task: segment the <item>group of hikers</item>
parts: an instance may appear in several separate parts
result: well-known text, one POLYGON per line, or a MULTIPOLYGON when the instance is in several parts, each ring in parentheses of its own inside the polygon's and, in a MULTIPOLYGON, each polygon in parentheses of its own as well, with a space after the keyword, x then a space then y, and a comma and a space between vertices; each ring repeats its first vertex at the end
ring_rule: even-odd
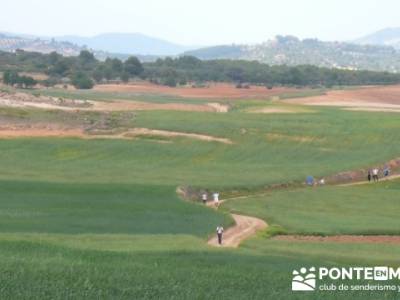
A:
MULTIPOLYGON (((379 181, 379 176, 380 172, 379 168, 369 169, 368 172, 367 178, 370 183, 373 179, 374 183, 379 181)), ((216 228, 217 237, 219 246, 220 245, 222 245, 224 229, 221 225, 216 228)), ((214 192, 213 194, 212 192, 212 197, 215 208, 218 208, 220 204, 219 196, 219 192, 214 192)), ((203 192, 201 196, 201 199, 204 205, 207 205, 208 201, 208 194, 207 192, 203 192)), ((390 174, 390 170, 389 166, 385 166, 382 173, 384 177, 388 177, 390 174)), ((321 184, 325 184, 324 180, 319 183, 321 184)), ((307 178, 307 182, 312 180, 308 179, 307 178)), ((312 181, 313 181, 314 184, 314 178, 312 181)))
MULTIPOLYGON (((216 229, 217 236, 218 242, 219 245, 223 245, 222 244, 224 229, 222 226, 218 226, 216 229)), ((219 195, 219 193, 218 192, 214 192, 213 194, 212 192, 212 197, 215 208, 218 208, 220 204, 219 195)), ((208 194, 207 192, 203 192, 201 196, 201 199, 204 205, 207 205, 208 199, 208 194)))
MULTIPOLYGON (((220 203, 219 200, 219 194, 218 192, 214 192, 212 195, 214 204, 216 208, 218 208, 220 203)), ((204 205, 206 205, 208 201, 208 195, 205 191, 202 195, 202 201, 204 205)))
MULTIPOLYGON (((371 170, 368 170, 368 173, 367 178, 370 183, 373 179, 374 182, 378 182, 379 180, 379 169, 377 168, 375 168, 371 170)), ((383 176, 386 177, 390 175, 390 170, 389 166, 385 166, 383 170, 383 176)))

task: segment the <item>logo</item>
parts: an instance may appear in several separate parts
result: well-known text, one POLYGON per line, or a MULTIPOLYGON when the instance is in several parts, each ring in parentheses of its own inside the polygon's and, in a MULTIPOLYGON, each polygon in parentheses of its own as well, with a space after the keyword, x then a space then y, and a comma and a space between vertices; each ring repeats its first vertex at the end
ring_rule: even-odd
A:
POLYGON ((339 291, 396 291, 400 294, 400 286, 399 282, 400 278, 400 268, 396 268, 381 266, 374 267, 333 267, 329 268, 325 267, 321 267, 317 268, 313 267, 310 268, 302 267, 299 271, 295 270, 292 273, 292 291, 322 291, 326 292, 339 291))
POLYGON ((306 268, 302 268, 301 267, 300 272, 296 270, 293 271, 292 287, 292 291, 314 291, 316 287, 316 268, 312 267, 307 270, 306 268))

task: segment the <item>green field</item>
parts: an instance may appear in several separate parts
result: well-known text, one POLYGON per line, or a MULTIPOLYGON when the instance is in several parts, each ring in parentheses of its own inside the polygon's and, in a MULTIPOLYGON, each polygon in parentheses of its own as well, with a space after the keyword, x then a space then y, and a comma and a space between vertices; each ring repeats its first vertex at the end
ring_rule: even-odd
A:
MULTIPOLYGON (((231 112, 225 114, 154 111, 136 112, 131 116, 115 114, 108 127, 122 128, 141 127, 204 134, 232 139, 232 145, 181 138, 141 138, 130 140, 93 140, 49 138, 0 139, 0 292, 3 299, 397 299, 398 292, 337 292, 293 293, 290 288, 293 269, 309 266, 399 265, 400 245, 288 242, 267 239, 263 233, 247 241, 238 249, 215 249, 205 244, 217 225, 229 226, 233 222, 228 212, 237 212, 262 218, 272 225, 278 225, 290 234, 400 234, 399 201, 400 182, 353 187, 294 188, 272 191, 263 197, 250 195, 266 185, 292 182, 300 184, 307 175, 324 176, 382 163, 400 155, 400 134, 397 114, 351 112, 328 108, 313 108, 313 113, 283 114, 246 114, 248 107, 277 104, 253 100, 239 105, 231 112), (250 194, 249 198, 229 201, 218 212, 195 203, 186 202, 177 196, 176 189, 179 184, 222 191, 223 196, 237 189, 250 194)), ((8 122, 31 123, 45 122, 81 126, 105 117, 98 113, 72 113, 31 110, 1 109, 0 116, 8 122)))
POLYGON ((400 235, 400 207, 399 203, 400 181, 393 182, 382 182, 378 184, 372 184, 359 186, 337 187, 329 186, 317 188, 302 188, 270 192, 268 195, 250 197, 246 199, 233 200, 226 203, 226 209, 239 213, 256 216, 266 220, 270 223, 283 227, 287 233, 296 234, 329 235, 349 234, 356 235, 381 235, 400 235))

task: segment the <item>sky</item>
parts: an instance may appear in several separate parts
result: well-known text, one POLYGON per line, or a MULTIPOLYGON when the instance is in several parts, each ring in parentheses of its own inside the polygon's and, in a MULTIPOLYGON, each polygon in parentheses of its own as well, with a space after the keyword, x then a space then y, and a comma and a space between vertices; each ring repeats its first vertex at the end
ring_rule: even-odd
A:
POLYGON ((1 2, 0 31, 31 34, 45 36, 73 35, 92 36, 100 33, 119 32, 141 33, 186 45, 212 45, 238 43, 256 43, 268 40, 276 35, 293 35, 303 38, 318 38, 322 40, 351 40, 387 27, 400 27, 400 0, 248 0, 244 1, 231 0, 65 0, 14 0, 1 2))

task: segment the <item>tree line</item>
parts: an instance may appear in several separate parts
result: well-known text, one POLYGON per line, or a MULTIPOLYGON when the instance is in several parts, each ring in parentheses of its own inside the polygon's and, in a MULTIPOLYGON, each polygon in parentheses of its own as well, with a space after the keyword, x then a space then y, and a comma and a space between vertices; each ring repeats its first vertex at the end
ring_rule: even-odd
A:
POLYGON ((308 65, 292 66, 278 65, 271 66, 253 61, 231 60, 211 60, 205 61, 189 56, 159 59, 154 62, 142 64, 139 59, 133 56, 124 61, 116 58, 108 58, 104 61, 98 61, 90 51, 82 51, 78 57, 66 57, 56 53, 43 54, 18 50, 14 53, 0 52, 0 71, 4 72, 3 78, 4 84, 17 85, 29 87, 37 83, 26 76, 19 76, 17 72, 39 72, 47 74, 49 78, 39 83, 49 86, 65 82, 73 84, 76 88, 91 89, 95 83, 101 83, 116 80, 122 82, 127 82, 134 78, 138 78, 162 85, 172 86, 192 84, 201 85, 205 82, 229 82, 236 83, 238 88, 245 87, 249 84, 264 85, 269 88, 280 85, 291 86, 302 86, 329 87, 337 85, 368 85, 393 84, 400 83, 400 74, 386 72, 358 71, 324 68, 308 65))

